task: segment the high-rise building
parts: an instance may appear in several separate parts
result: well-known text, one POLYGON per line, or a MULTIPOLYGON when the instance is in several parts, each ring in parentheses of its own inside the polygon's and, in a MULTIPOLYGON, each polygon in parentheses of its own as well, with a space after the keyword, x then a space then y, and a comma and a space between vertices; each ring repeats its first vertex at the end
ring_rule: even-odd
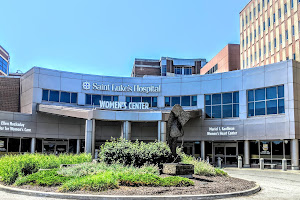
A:
POLYGON ((133 77, 154 76, 168 76, 189 75, 200 74, 200 69, 207 63, 205 59, 184 59, 165 57, 161 57, 161 59, 160 60, 148 59, 135 59, 135 61, 133 67, 131 76, 133 77))
POLYGON ((251 0, 240 13, 240 64, 242 69, 265 65, 291 59, 300 61, 299 37, 300 25, 299 17, 300 13, 300 8, 299 0, 251 0))
POLYGON ((0 76, 2 75, 7 76, 9 73, 9 61, 10 59, 9 54, 0 44, 0 76))

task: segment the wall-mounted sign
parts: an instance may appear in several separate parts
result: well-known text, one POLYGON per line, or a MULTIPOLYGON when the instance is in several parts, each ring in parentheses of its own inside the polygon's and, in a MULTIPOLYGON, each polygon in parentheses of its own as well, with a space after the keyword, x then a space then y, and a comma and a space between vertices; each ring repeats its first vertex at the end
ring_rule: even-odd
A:
POLYGON ((91 90, 89 89, 100 91, 122 92, 130 92, 147 93, 157 93, 161 92, 161 87, 160 85, 156 86, 153 85, 149 86, 131 85, 123 85, 109 84, 105 84, 91 83, 86 81, 82 83, 82 89, 87 90, 91 90))
POLYGON ((223 127, 209 127, 207 133, 208 136, 236 136, 238 134, 235 127, 229 126, 223 126, 225 127, 221 126, 223 127))
POLYGON ((20 132, 30 132, 33 131, 29 128, 26 128, 25 124, 20 122, 4 121, 0 121, 0 132, 3 131, 20 132))
POLYGON ((108 101, 103 101, 101 100, 99 101, 100 105, 100 109, 106 109, 123 110, 127 110, 125 109, 134 110, 145 110, 149 109, 149 103, 147 102, 130 102, 127 106, 127 102, 108 101))

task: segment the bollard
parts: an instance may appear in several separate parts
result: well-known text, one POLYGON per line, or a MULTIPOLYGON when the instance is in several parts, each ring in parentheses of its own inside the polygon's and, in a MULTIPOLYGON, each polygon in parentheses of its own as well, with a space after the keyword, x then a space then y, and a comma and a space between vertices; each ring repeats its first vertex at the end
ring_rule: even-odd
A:
POLYGON ((238 168, 241 169, 242 167, 242 157, 240 156, 238 156, 238 168))
POLYGON ((218 164, 217 166, 220 168, 222 167, 222 163, 221 165, 222 160, 219 156, 218 158, 218 162, 217 160, 218 164))
POLYGON ((209 156, 206 157, 206 162, 209 163, 209 156))
POLYGON ((286 159, 282 159, 282 171, 287 171, 287 160, 286 159))
POLYGON ((264 158, 261 158, 260 161, 260 169, 263 170, 264 168, 264 158))

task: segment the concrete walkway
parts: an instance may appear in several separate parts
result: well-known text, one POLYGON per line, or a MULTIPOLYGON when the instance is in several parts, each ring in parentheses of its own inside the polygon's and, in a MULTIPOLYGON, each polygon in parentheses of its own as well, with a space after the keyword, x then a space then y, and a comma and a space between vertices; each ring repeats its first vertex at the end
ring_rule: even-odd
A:
POLYGON ((230 168, 226 168, 225 171, 229 173, 230 176, 257 182, 261 187, 262 190, 258 193, 249 197, 231 198, 235 200, 240 199, 250 200, 248 199, 273 199, 271 200, 279 199, 300 200, 300 171, 291 171, 283 172, 280 170, 275 170, 267 169, 263 170, 255 169, 244 169, 230 168))

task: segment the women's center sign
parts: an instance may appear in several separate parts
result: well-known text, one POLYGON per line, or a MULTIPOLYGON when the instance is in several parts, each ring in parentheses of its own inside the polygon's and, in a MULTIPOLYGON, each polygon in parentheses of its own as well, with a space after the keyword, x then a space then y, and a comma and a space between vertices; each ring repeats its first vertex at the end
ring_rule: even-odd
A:
POLYGON ((31 128, 27 128, 25 124, 21 122, 4 121, 0 121, 0 133, 1 131, 12 132, 31 132, 32 130, 31 128))

